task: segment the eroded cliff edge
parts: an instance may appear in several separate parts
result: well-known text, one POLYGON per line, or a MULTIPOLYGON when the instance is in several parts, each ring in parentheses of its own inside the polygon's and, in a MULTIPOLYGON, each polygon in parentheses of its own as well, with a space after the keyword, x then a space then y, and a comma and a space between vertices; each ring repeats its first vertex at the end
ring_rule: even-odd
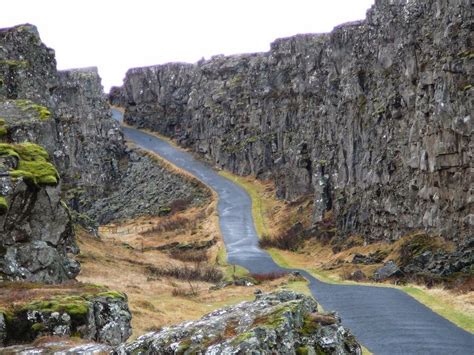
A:
POLYGON ((239 174, 252 174, 262 178, 271 178, 277 183, 279 197, 291 200, 305 194, 314 194, 314 222, 320 222, 326 211, 332 211, 340 240, 352 235, 362 235, 367 242, 385 240, 392 241, 412 232, 421 230, 467 246, 474 226, 472 176, 473 149, 472 98, 473 67, 472 36, 472 3, 467 0, 394 1, 378 0, 368 12, 366 20, 337 26, 330 34, 299 35, 274 41, 268 53, 216 57, 193 64, 176 63, 128 70, 123 87, 112 90, 111 101, 126 106, 125 121, 135 126, 149 128, 173 137, 181 144, 192 149, 219 166, 239 174))

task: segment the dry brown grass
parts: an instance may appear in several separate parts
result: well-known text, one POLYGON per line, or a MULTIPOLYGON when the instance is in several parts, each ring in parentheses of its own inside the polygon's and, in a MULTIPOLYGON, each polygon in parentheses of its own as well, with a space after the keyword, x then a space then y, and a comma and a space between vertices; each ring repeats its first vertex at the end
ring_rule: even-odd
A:
POLYGON ((284 277, 288 275, 288 273, 286 272, 271 272, 269 273, 261 273, 257 274, 253 273, 251 275, 252 278, 259 282, 272 281, 283 278, 284 277))
POLYGON ((206 265, 202 263, 197 263, 193 265, 184 264, 184 265, 169 264, 164 267, 147 266, 146 268, 149 273, 153 276, 174 278, 179 280, 194 281, 202 281, 212 283, 217 283, 223 280, 224 274, 219 268, 213 265, 206 265))
POLYGON ((2 282, 0 285, 0 308, 3 309, 20 306, 35 300, 47 299, 53 297, 65 295, 69 296, 99 293, 102 292, 107 291, 107 287, 93 284, 85 284, 80 282, 70 281, 59 285, 50 285, 38 283, 22 282, 2 282))
POLYGON ((169 252, 169 256, 175 260, 179 260, 185 262, 200 263, 204 263, 209 261, 209 258, 207 250, 182 250, 184 251, 174 249, 169 252))
MULTIPOLYGON (((152 275, 149 268, 167 268, 170 264, 193 269, 197 263, 172 259, 172 252, 166 250, 160 251, 156 247, 177 242, 190 244, 216 237, 220 241, 205 251, 208 257, 210 267, 217 258, 219 249, 223 247, 220 237, 217 215, 215 211, 216 201, 207 206, 189 209, 168 217, 140 218, 120 224, 105 226, 100 229, 101 239, 94 238, 82 230, 78 231, 78 240, 81 250, 80 259, 82 266, 82 271, 78 278, 81 281, 106 285, 111 288, 126 293, 129 298, 129 303, 132 314, 133 338, 150 330, 192 319, 197 319, 207 313, 218 308, 254 298, 256 287, 246 287, 232 286, 217 290, 209 291, 213 283, 194 280, 190 281, 164 275, 152 275), (168 218, 178 217, 192 221, 194 227, 190 229, 168 230, 163 232, 147 233, 168 218)), ((267 281, 257 286, 267 292, 283 285, 304 289, 306 284, 302 282, 291 282, 287 276, 271 281, 267 281)), ((193 250, 190 254, 204 252, 193 250)))

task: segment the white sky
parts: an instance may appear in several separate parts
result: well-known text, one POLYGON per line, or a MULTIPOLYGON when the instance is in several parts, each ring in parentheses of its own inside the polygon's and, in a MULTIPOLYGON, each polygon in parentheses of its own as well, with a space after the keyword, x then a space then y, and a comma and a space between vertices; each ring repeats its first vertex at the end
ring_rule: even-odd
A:
POLYGON ((128 68, 176 61, 195 62, 203 57, 208 58, 213 55, 268 51, 271 42, 277 38, 303 33, 328 32, 338 24, 363 18, 374 0, 182 0, 0 0, 0 28, 31 22, 38 27, 43 42, 55 50, 59 69, 98 66, 106 91, 113 85, 121 85, 125 73, 128 68))

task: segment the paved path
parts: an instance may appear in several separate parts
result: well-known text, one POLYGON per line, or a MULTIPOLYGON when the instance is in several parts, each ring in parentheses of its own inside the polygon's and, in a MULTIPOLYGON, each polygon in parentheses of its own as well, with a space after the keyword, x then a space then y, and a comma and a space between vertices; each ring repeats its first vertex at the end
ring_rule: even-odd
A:
MULTIPOLYGON (((376 354, 451 354, 474 355, 474 336, 451 323, 400 290, 391 288, 349 285, 333 285, 321 282, 304 271, 300 271, 310 282, 309 286, 312 293, 325 310, 335 310, 341 315, 343 322, 369 350, 376 354)), ((210 167, 192 157, 192 155, 176 148, 164 141, 136 129, 123 128, 126 138, 139 146, 152 151, 195 176, 216 191, 219 197, 218 208, 220 224, 227 251, 229 263, 243 266, 253 273, 261 273, 284 270, 275 263, 267 252, 258 248, 258 238, 253 221, 251 209, 251 200, 246 191, 231 181, 219 175, 210 167)), ((121 120, 121 113, 113 110, 114 118, 121 120)))

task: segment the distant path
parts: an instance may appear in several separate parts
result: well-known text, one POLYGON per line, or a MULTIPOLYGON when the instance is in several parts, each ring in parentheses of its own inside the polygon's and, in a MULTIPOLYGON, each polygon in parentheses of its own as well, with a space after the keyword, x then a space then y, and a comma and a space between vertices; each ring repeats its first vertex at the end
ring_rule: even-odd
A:
MULTIPOLYGON (((454 354, 467 355, 474 354, 474 336, 451 323, 400 290, 391 288, 350 285, 333 285, 319 281, 305 271, 300 271, 310 282, 309 286, 312 293, 325 310, 335 310, 341 315, 344 325, 350 328, 360 342, 375 354, 440 354, 447 355, 454 354)), ((267 252, 258 247, 258 238, 252 216, 251 200, 246 191, 231 181, 219 175, 209 166, 197 160, 191 155, 154 136, 135 129, 123 127, 127 139, 139 146, 158 154, 175 165, 191 173, 216 191, 219 197, 218 208, 220 225, 227 251, 229 263, 240 265, 254 273, 265 273, 275 271, 289 271, 278 266, 267 252)), ((122 114, 118 111, 111 110, 115 119, 122 120, 122 114)))

